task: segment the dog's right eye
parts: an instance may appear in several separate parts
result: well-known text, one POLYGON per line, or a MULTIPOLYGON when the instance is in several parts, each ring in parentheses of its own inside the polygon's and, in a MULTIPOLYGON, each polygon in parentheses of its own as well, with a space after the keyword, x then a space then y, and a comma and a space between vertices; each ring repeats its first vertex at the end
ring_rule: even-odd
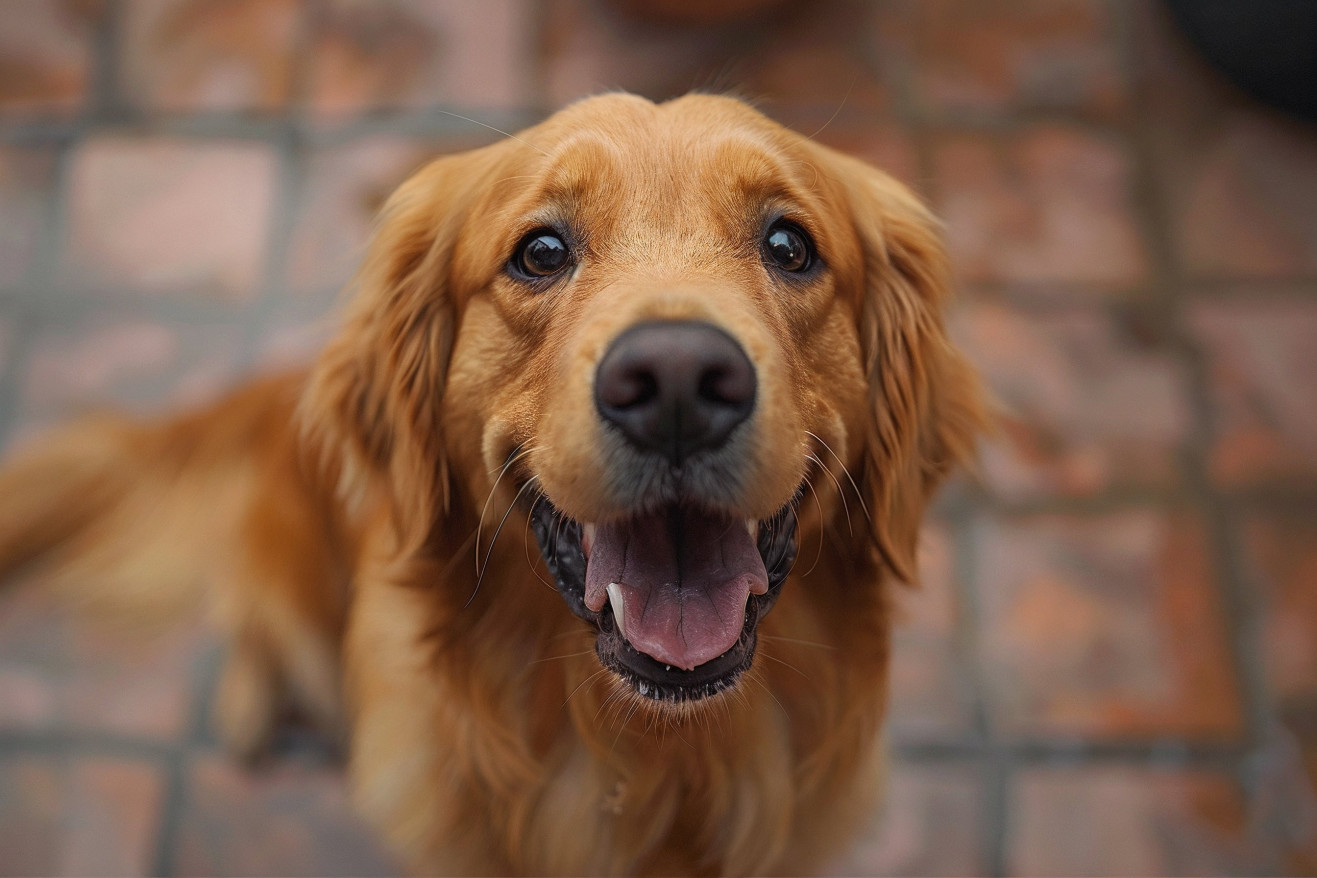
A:
POLYGON ((542 229, 529 233, 518 246, 510 265, 515 273, 527 278, 535 279, 548 277, 557 273, 570 263, 570 251, 567 245, 559 235, 551 231, 542 229))

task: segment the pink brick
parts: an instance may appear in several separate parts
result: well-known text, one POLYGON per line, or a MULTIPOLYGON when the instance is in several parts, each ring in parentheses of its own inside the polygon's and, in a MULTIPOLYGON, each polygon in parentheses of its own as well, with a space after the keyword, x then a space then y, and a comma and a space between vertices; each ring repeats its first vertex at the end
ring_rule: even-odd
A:
POLYGON ((922 188, 924 182, 920 178, 918 158, 909 134, 902 127, 866 120, 839 118, 828 123, 826 118, 811 125, 798 126, 800 134, 813 135, 814 140, 853 156, 864 160, 901 181, 916 188, 922 188))
POLYGON ((172 625, 147 627, 138 619, 111 616, 104 612, 81 614, 43 590, 39 576, 28 588, 0 600, 0 729, 42 730, 63 727, 165 741, 176 739, 187 730, 194 698, 193 670, 200 653, 215 641, 197 625, 182 621, 172 625))
POLYGON ((383 136, 316 151, 311 156, 295 217, 288 267, 290 286, 303 295, 340 289, 350 278, 363 258, 377 212, 394 189, 412 173, 442 153, 457 152, 475 144, 468 142, 440 144, 383 136))
POLYGON ((223 111, 249 110, 270 111, 283 107, 289 98, 294 64, 293 51, 299 13, 298 0, 239 0, 217 4, 199 0, 130 0, 123 10, 123 43, 119 59, 125 99, 144 108, 169 112, 223 111))
POLYGON ((1256 587, 1261 613, 1259 640, 1264 655, 1268 694, 1273 698, 1278 727, 1272 731, 1257 794, 1281 830, 1282 850, 1292 874, 1313 874, 1317 869, 1317 587, 1317 524, 1307 508, 1249 512, 1242 521, 1246 582, 1256 587))
POLYGON ((1192 305, 1188 317, 1206 357, 1213 414, 1213 441, 1209 458, 1213 477, 1230 488, 1257 485, 1295 486, 1317 484, 1317 371, 1317 303, 1300 299, 1272 300, 1246 295, 1234 300, 1192 305))
POLYGON ((1260 586, 1266 607, 1263 643, 1266 652, 1272 690, 1280 697, 1317 698, 1317 590, 1313 587, 1317 580, 1317 523, 1307 516, 1257 513, 1249 516, 1245 532, 1248 556, 1253 574, 1250 580, 1260 586))
POLYGON ((1007 4, 982 0, 923 0, 915 4, 918 26, 917 82, 924 102, 937 112, 997 113, 1024 110, 1075 110, 1103 117, 1113 115, 1127 104, 1124 63, 1113 27, 1113 6, 1094 0, 1026 0, 1007 4))
POLYGON ((346 875, 391 875, 397 873, 372 836, 358 821, 347 802, 342 775, 337 770, 285 763, 254 775, 217 756, 199 756, 194 759, 189 771, 188 804, 182 819, 178 844, 177 870, 179 874, 346 875))
POLYGON ((42 332, 34 338, 21 385, 23 431, 30 436, 34 427, 112 404, 150 411, 171 410, 208 401, 229 385, 236 370, 241 340, 237 327, 183 326, 139 320, 100 320, 89 318, 42 332))
POLYGON ((65 0, 6 0, 4 7, 5 25, 0 30, 0 111, 27 114, 64 114, 82 107, 86 102, 92 62, 92 30, 100 14, 101 2, 71 2, 65 0))
POLYGON ((99 136, 83 143, 73 156, 70 172, 69 236, 64 276, 78 287, 124 289, 156 294, 236 300, 253 296, 261 279, 275 185, 275 158, 267 146, 247 143, 205 142, 156 138, 99 136))
POLYGON ((839 875, 967 875, 988 873, 979 853, 983 849, 982 794, 974 767, 909 765, 898 763, 892 765, 884 794, 884 804, 871 821, 856 847, 831 865, 826 874, 839 875))
POLYGON ((1003 411, 1001 434, 982 445, 982 468, 990 488, 1005 499, 1020 501, 1049 496, 1093 496, 1110 490, 1169 486, 1178 480, 1177 458, 1191 422, 1187 376, 1169 348, 1140 340, 1138 334, 1103 311, 1084 309, 1031 311, 983 302, 962 308, 954 317, 955 336, 982 374, 1003 411))
POLYGON ((979 634, 986 690, 994 725, 1005 734, 1130 738, 1176 736, 1233 740, 1241 731, 1240 706, 1220 602, 1213 582, 1203 527, 1193 516, 1149 509, 1088 517, 1048 516, 982 522, 975 530, 975 561, 981 617, 979 634))
POLYGON ((23 754, 7 754, 0 758, 0 851, 5 852, 0 867, 6 875, 23 875, 54 874, 59 867, 58 854, 61 841, 61 814, 65 797, 57 764, 52 757, 23 754))
POLYGON ((15 147, 0 147, 0 288, 16 285, 26 278, 35 258, 38 243, 43 235, 51 204, 55 164, 53 152, 47 149, 15 147))
POLYGON ((439 106, 508 110, 526 106, 531 100, 532 53, 530 9, 514 0, 490 0, 477 4, 454 0, 331 0, 322 7, 314 43, 310 80, 310 106, 318 115, 331 116, 381 109, 416 109, 439 106))
POLYGON ((965 681, 959 678, 955 651, 957 600, 954 576, 954 547, 946 528, 931 522, 920 536, 920 583, 913 587, 898 587, 894 599, 895 621, 888 715, 888 725, 894 740, 925 740, 929 738, 955 738, 967 732, 970 726, 970 700, 965 681))
POLYGON ((92 757, 74 758, 68 774, 69 795, 65 808, 66 832, 61 851, 61 873, 69 876, 118 874, 146 876, 152 873, 164 786, 163 771, 152 765, 92 757))
POLYGON ((168 630, 141 632, 114 630, 103 620, 81 620, 73 634, 68 667, 61 680, 63 722, 67 725, 141 738, 172 741, 187 733, 194 701, 193 674, 200 654, 215 643, 216 636, 195 624, 171 626, 168 630))
POLYGON ((1146 257, 1132 202, 1133 182, 1129 158, 1116 141, 1070 127, 1036 126, 1012 135, 973 134, 938 137, 934 150, 935 202, 944 221, 955 267, 969 281, 1126 285, 1137 284, 1146 278, 1146 257))
POLYGON ((1010 809, 1012 817, 1007 867, 1009 874, 1058 876, 1255 874, 1266 867, 1261 849, 1249 836, 1245 804, 1240 793, 1227 778, 1209 773, 1163 771, 1121 766, 1098 766, 1079 768, 1036 769, 1018 776, 1010 809))
POLYGON ((46 755, 10 755, 0 761, 0 871, 7 875, 39 874, 69 876, 92 875, 146 875, 151 874, 163 787, 163 772, 152 764, 89 756, 75 756, 67 762, 46 755))

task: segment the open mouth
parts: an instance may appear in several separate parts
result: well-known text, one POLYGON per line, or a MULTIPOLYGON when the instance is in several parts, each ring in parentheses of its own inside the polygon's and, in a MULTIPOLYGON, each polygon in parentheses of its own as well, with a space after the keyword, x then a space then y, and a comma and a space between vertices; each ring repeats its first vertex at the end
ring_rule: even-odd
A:
POLYGON ((625 521, 596 526, 575 521, 559 512, 546 497, 540 497, 531 508, 531 525, 547 565, 571 611, 597 629, 596 650, 601 663, 631 685, 639 695, 659 702, 678 703, 699 700, 730 688, 750 666, 754 655, 758 623, 774 604, 796 556, 796 519, 791 502, 767 520, 753 521, 677 503, 625 521))

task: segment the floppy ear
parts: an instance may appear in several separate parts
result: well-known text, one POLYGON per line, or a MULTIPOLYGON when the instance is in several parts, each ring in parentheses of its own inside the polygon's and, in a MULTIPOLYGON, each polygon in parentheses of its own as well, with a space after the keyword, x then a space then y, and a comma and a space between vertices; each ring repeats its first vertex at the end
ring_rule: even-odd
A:
POLYGON ((391 503, 403 546, 416 549, 426 540, 451 503, 441 415, 447 370, 458 319, 452 289, 454 244, 492 147, 438 159, 411 177, 390 197, 382 211, 343 327, 315 364, 300 408, 306 434, 322 451, 347 500, 359 501, 380 485, 391 503))
POLYGON ((954 465, 971 461, 977 436, 988 426, 985 398, 976 373, 947 336, 942 312, 950 296, 949 264, 938 223, 917 197, 898 181, 856 160, 845 158, 844 174, 863 251, 863 282, 857 305, 857 326, 868 384, 869 434, 865 439, 860 487, 870 511, 873 539, 885 563, 902 580, 914 582, 918 534, 926 502, 954 465))

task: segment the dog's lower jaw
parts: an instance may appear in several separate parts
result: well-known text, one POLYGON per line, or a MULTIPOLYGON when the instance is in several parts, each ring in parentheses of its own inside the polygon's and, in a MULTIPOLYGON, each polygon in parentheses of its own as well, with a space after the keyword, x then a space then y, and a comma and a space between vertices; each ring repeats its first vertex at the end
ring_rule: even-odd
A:
POLYGON ((753 663, 758 624, 775 603, 796 556, 794 499, 771 517, 761 522, 734 523, 730 526, 747 528, 762 563, 767 582, 746 597, 739 634, 721 654, 700 660, 696 666, 681 668, 660 660, 633 645, 623 627, 620 587, 610 582, 608 598, 593 607, 587 599, 586 572, 596 528, 572 520, 558 511, 547 497, 538 497, 530 504, 530 521, 545 562, 570 610, 596 631, 595 650, 601 664, 640 697, 658 704, 688 705, 732 689, 753 663))

